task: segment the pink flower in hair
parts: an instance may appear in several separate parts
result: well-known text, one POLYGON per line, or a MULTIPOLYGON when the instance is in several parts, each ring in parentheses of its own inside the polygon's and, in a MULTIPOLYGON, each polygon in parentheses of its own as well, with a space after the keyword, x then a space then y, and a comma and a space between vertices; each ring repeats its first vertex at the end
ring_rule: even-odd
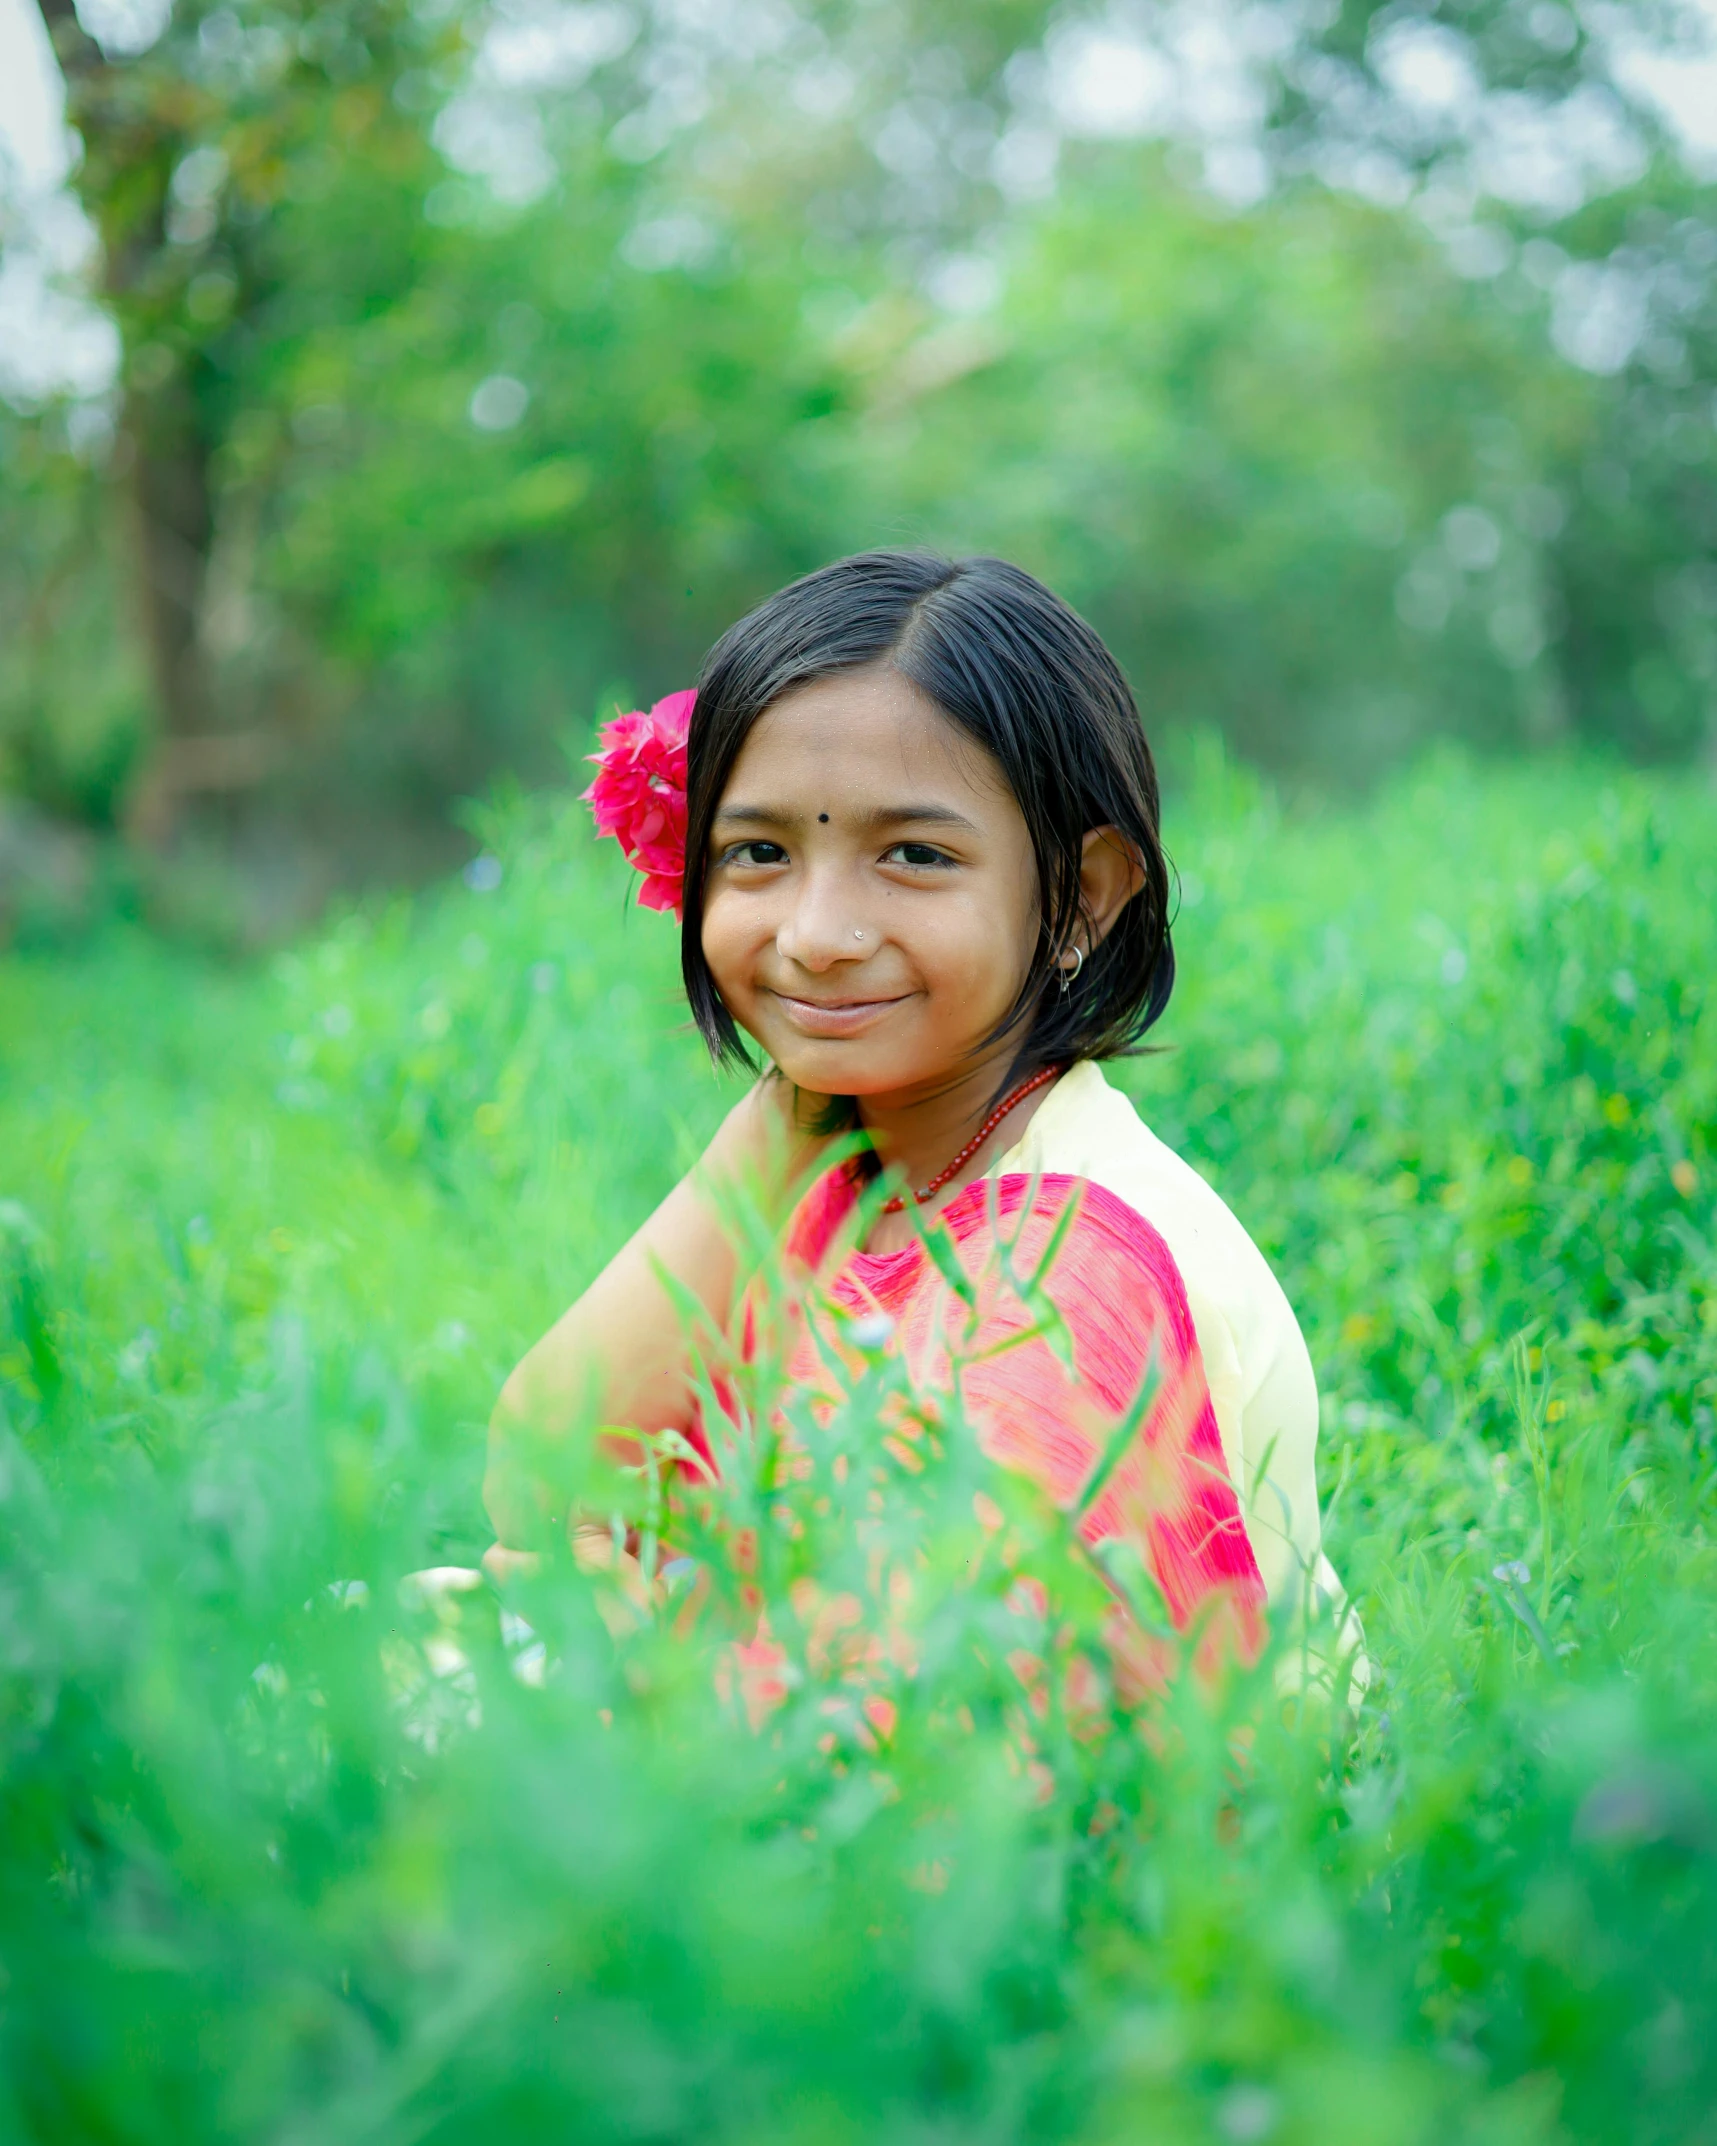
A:
POLYGON ((598 833, 617 838, 629 862, 643 875, 638 897, 641 906, 672 913, 677 922, 682 914, 687 818, 687 739, 695 692, 687 688, 664 697, 649 710, 619 714, 601 729, 600 751, 589 756, 600 772, 582 797, 591 804, 598 833))

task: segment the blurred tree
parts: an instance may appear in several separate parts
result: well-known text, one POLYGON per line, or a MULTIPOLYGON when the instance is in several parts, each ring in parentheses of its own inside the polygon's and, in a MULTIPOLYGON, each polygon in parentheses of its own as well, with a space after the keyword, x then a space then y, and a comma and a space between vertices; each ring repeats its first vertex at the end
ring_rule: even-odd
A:
POLYGON ((103 491, 56 423, 27 419, 0 401, 0 698, 0 795, 18 789, 57 815, 79 821, 103 822, 126 780, 137 740, 149 725, 150 707, 128 635, 114 626, 124 608, 130 559, 118 559, 103 491))
POLYGON ((1194 199, 1165 179, 1160 153, 1111 150, 1078 168, 1010 263, 1007 295, 988 329, 987 361, 950 383, 912 392, 910 356, 878 390, 851 477, 877 503, 905 503, 927 533, 956 548, 984 540, 1032 565, 1086 608, 1128 663, 1154 722, 1217 724, 1250 755, 1280 769, 1314 766, 1349 779, 1369 775, 1440 730, 1490 744, 1528 743, 1562 725, 1565 690, 1552 644, 1545 489, 1594 432, 1595 382, 1546 358, 1541 332, 1455 276, 1428 235, 1365 203, 1303 186, 1241 216, 1194 199))
MULTIPOLYGON (((1580 274, 1573 255, 1542 234, 1494 278, 1464 277, 1428 231, 1397 213, 1299 181, 1241 215, 1177 187, 1157 151, 1090 151, 1004 255, 1005 293, 997 309, 872 355, 867 407, 840 481, 843 491, 950 548, 990 544, 1027 561, 1088 609, 1130 663, 1158 719, 1216 723, 1248 753, 1276 767, 1366 777, 1438 732, 1494 747, 1528 747, 1568 732, 1646 758, 1684 755, 1711 738, 1717 632, 1711 397, 1717 354, 1702 342, 1711 281, 1692 272, 1711 240, 1704 222, 1683 214, 1682 342, 1656 344, 1610 377, 1566 362, 1550 345, 1551 303, 1532 276, 1580 274)), ((1664 178, 1594 208, 1616 232, 1657 227, 1687 183, 1664 178)), ((1627 276, 1628 247, 1617 243, 1604 276, 1627 276)))
POLYGON ((122 335, 120 461, 128 486, 138 603, 160 722, 132 794, 133 825, 148 839, 167 835, 184 792, 241 785, 262 772, 271 751, 266 731, 218 723, 212 672, 223 626, 211 577, 216 563, 218 462, 238 431, 258 420, 245 376, 264 313, 279 292, 278 208, 296 192, 421 190, 427 154, 421 129, 399 114, 392 93, 409 67, 430 64, 449 50, 450 34, 397 0, 351 0, 351 4, 222 8, 181 4, 147 52, 110 56, 84 28, 70 0, 42 0, 42 11, 66 82, 68 117, 84 143, 75 185, 101 241, 102 292, 122 335))
POLYGON ((1701 0, 1630 0, 1627 8, 1584 7, 1565 0, 1336 0, 1312 14, 1271 75, 1273 138, 1284 162, 1316 170, 1343 152, 1391 159, 1408 171, 1467 164, 1487 121, 1484 99, 1506 98, 1517 117, 1526 109, 1560 125, 1571 143, 1605 119, 1622 124, 1656 147, 1666 142, 1662 113, 1641 91, 1635 60, 1642 50, 1663 55, 1710 51, 1712 26, 1701 0))
POLYGON ((1698 752, 1717 770, 1717 253, 1717 194, 1661 163, 1639 185, 1591 202, 1520 248, 1526 271, 1545 286, 1553 333, 1608 371, 1582 451, 1563 468, 1556 504, 1565 668, 1583 728, 1648 759, 1698 752))
POLYGON ((1413 206, 1447 241, 1452 259, 1508 309, 1542 323, 1556 352, 1608 388, 1591 399, 1591 429, 1554 472, 1534 511, 1546 527, 1548 620, 1563 635, 1559 668, 1566 705, 1579 729, 1649 758, 1700 750, 1717 766, 1717 497, 1711 479, 1717 360, 1717 188, 1690 170, 1648 87, 1673 83, 1679 57, 1712 59, 1717 27, 1702 0, 1638 0, 1626 7, 1575 7, 1556 0, 1410 0, 1383 7, 1344 0, 1279 76, 1273 133, 1284 166, 1325 173, 1413 206))
MULTIPOLYGON (((1669 160, 1610 39, 1548 1, 1251 9, 1235 31, 1277 191, 1240 217, 1197 206, 1174 158, 1069 150, 1055 191, 1054 68, 1077 35, 1185 41, 1198 10, 1051 7, 1046 0, 814 0, 746 12, 508 0, 489 8, 383 0, 183 0, 145 50, 103 47, 67 0, 42 0, 85 151, 73 181, 102 241, 103 289, 124 345, 112 462, 157 715, 137 754, 131 824, 163 841, 187 798, 259 784, 295 816, 434 814, 503 764, 541 774, 548 742, 607 693, 680 683, 712 631, 779 580, 850 544, 923 536, 1015 550, 1092 607, 1165 709, 1215 721, 1280 764, 1371 764, 1441 726, 1501 742, 1577 725, 1646 753, 1685 750, 1711 727, 1711 199, 1669 160), (1500 200, 1491 167, 1501 123, 1569 144, 1557 195, 1500 200)), ((14 465, 8 514, 31 522, 0 597, 47 648, 101 608, 88 484, 53 446, 51 411, 14 465)), ((12 750, 23 780, 67 799, 118 779, 115 752, 12 750)), ((125 706, 124 663, 77 646, 63 674, 101 673, 90 706, 125 706)), ((1664 40, 1694 34, 1669 0, 1629 19, 1664 40)))

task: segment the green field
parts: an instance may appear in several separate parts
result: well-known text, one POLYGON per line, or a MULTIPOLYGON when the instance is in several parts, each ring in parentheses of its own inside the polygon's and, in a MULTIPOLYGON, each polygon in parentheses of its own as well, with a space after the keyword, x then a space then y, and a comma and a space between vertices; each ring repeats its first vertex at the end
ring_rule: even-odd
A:
MULTIPOLYGON (((218 966, 116 921, 75 944, 21 943, 0 980, 0 2141, 972 2140, 1717 2141, 1717 1005, 1717 793, 1576 762, 1509 772, 1430 764, 1364 808, 1288 811, 1212 754, 1171 794, 1182 981, 1154 1054, 1120 1073, 1154 1127, 1204 1169, 1279 1266, 1319 1370, 1329 1547, 1364 1614, 1375 1680, 1356 1719, 1281 1721, 1255 1677, 1174 1689, 1144 1736, 1117 1711, 1096 1737, 1052 1713, 1031 1731, 1051 1783, 1023 1774, 1005 1575, 958 1587, 972 1456, 958 1449, 889 1495, 885 1518, 928 1573, 921 1663, 885 1748, 828 1713, 813 1677, 755 1734, 719 1698, 712 1633, 620 1622, 597 1584, 556 1568, 521 1603, 548 1649, 540 1683, 487 1597, 466 1604, 455 1657, 400 1575, 481 1552, 481 1427, 504 1372, 694 1155, 726 1104, 683 1017, 671 928, 627 906, 623 872, 568 802, 497 807, 484 831, 501 879, 347 915, 263 970, 218 966)), ((772 1605, 816 1558, 840 1566, 842 1514, 805 1512, 763 1557, 772 1605)), ((862 1390, 836 1430, 859 1459, 875 1451, 875 1394, 862 1390)))

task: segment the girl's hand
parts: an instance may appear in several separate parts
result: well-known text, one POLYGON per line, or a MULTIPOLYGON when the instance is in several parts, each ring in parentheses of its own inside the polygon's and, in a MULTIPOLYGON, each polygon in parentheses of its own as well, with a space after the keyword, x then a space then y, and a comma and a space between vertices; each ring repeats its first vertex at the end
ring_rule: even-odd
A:
POLYGON ((536 1577, 542 1567, 540 1553, 515 1550, 496 1542, 484 1552, 481 1561, 481 1568, 496 1589, 504 1592, 509 1583, 536 1577))
MULTIPOLYGON (((568 1532, 576 1568, 585 1575, 608 1574, 613 1588, 597 1596, 597 1608, 614 1639, 621 1639, 671 1601, 670 1590, 660 1577, 648 1581, 638 1560, 628 1549, 616 1550, 610 1529, 591 1523, 576 1523, 568 1532)), ((482 1555, 482 1571, 503 1597, 510 1583, 536 1578, 543 1568, 540 1554, 512 1550, 497 1542, 482 1555)))

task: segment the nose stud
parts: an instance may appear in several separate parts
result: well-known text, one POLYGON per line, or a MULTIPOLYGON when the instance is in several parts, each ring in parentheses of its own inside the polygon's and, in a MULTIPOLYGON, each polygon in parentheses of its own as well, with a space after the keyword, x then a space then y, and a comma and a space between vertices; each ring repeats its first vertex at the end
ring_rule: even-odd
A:
POLYGON ((862 928, 856 928, 854 932, 854 936, 856 940, 863 940, 865 935, 862 928))

